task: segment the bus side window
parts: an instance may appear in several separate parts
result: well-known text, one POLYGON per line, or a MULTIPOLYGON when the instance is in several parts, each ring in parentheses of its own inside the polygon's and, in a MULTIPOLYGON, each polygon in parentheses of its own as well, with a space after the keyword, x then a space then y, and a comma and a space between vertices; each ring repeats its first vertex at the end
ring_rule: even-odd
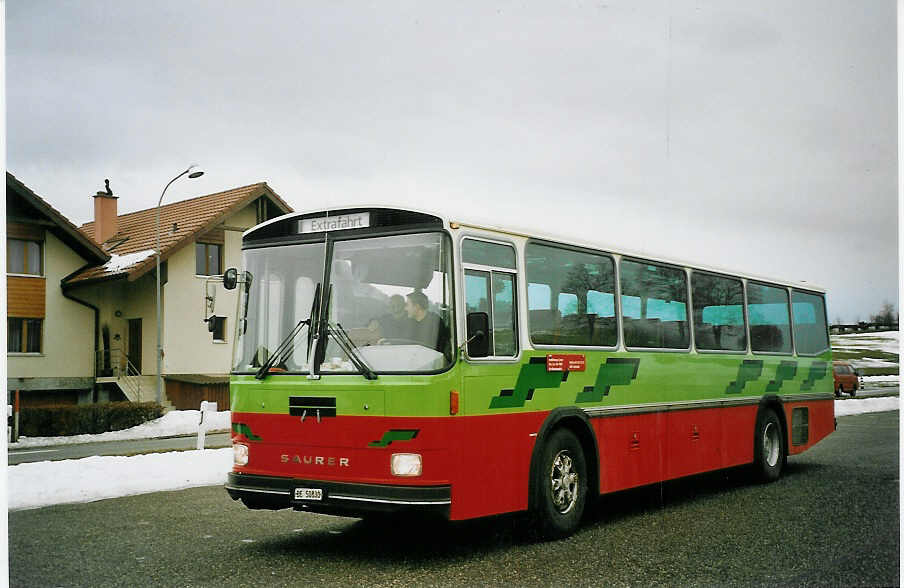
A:
POLYGON ((697 350, 726 351, 746 351, 747 345, 743 305, 743 286, 741 280, 694 271, 692 278, 693 306, 695 341, 697 350))
POLYGON ((518 354, 515 294, 516 290, 514 272, 517 268, 515 249, 511 245, 470 238, 465 238, 461 244, 462 261, 465 265, 465 300, 467 313, 486 313, 489 320, 489 329, 487 334, 489 355, 495 357, 512 357, 518 354))
POLYGON ((490 326, 488 334, 490 355, 498 357, 517 355, 517 343, 515 323, 514 276, 508 273, 491 271, 465 270, 465 292, 467 313, 479 312, 487 313, 490 318, 490 326))
POLYGON ((651 348, 688 349, 690 344, 690 332, 688 326, 687 299, 687 283, 685 271, 679 268, 638 260, 622 259, 620 266, 622 312, 624 328, 624 339, 626 347, 651 348))
POLYGON ((821 295, 794 290, 792 294, 792 302, 793 326, 796 349, 799 354, 812 355, 821 353, 829 348, 829 341, 824 300, 821 295))
POLYGON ((615 289, 614 264, 611 258, 605 255, 531 242, 526 247, 526 272, 528 300, 529 336, 534 345, 598 346, 613 347, 617 344, 617 321, 615 313, 615 289))
POLYGON ((747 283, 748 313, 750 329, 751 348, 753 352, 776 353, 792 353, 791 331, 788 293, 786 289, 752 282, 747 283))
POLYGON ((513 356, 517 354, 515 322, 514 275, 492 271, 494 299, 493 310, 494 351, 496 356, 513 356))

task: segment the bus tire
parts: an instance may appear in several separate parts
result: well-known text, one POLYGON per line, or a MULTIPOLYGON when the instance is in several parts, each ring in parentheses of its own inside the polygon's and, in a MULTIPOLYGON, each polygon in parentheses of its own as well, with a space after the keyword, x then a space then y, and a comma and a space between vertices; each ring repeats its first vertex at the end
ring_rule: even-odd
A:
POLYGON ((781 422, 772 408, 764 408, 759 412, 755 429, 754 446, 754 475, 761 482, 771 482, 778 479, 786 459, 784 437, 781 422))
POLYGON ((537 501, 535 506, 534 515, 541 537, 547 539, 556 539, 566 537, 574 533, 581 522, 586 503, 588 474, 584 453, 576 436, 569 429, 561 428, 553 432, 543 448, 536 476, 537 501))

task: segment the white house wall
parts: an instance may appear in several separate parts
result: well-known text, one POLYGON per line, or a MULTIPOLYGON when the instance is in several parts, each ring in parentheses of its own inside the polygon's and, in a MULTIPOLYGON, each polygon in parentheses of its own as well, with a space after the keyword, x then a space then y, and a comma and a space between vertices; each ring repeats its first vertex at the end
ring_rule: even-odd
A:
MULTIPOLYGON (((226 317, 225 343, 214 342, 207 325, 204 306, 205 288, 208 277, 195 275, 195 251, 193 243, 169 257, 168 277, 169 281, 164 287, 164 374, 228 374, 231 366, 238 290, 226 291, 220 282, 215 282, 216 296, 214 314, 226 317)), ((241 229, 247 229, 255 224, 256 216, 254 206, 248 206, 225 220, 223 259, 223 268, 241 267, 241 229)))
MULTIPOLYGON (((129 346, 129 336, 128 321, 132 319, 142 319, 142 328, 141 357, 140 362, 142 374, 156 374, 156 368, 154 350, 156 346, 156 328, 155 277, 153 273, 148 273, 132 283, 124 279, 104 282, 74 289, 71 295, 98 306, 100 329, 106 327, 109 333, 109 349, 121 351, 128 354, 129 346)), ((101 334, 99 344, 101 349, 105 348, 101 334)), ((135 363, 135 358, 129 358, 135 363)))
MULTIPOLYGON (((42 350, 41 354, 7 354, 8 385, 11 389, 18 384, 24 389, 47 389, 72 387, 75 382, 58 380, 63 379, 92 379, 94 375, 94 313, 92 309, 64 297, 59 284, 63 278, 86 264, 86 260, 77 254, 48 230, 44 240, 45 310, 42 350), (40 379, 30 383, 18 382, 18 378, 40 379)), ((90 388, 94 381, 89 381, 85 387, 90 388)))

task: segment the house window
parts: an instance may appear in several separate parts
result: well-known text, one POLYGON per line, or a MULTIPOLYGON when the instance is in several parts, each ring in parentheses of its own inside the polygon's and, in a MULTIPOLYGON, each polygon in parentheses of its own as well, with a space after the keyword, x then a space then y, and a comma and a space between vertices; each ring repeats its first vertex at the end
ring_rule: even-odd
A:
POLYGON ((222 260, 222 245, 209 243, 202 243, 198 242, 196 245, 196 275, 203 275, 208 276, 221 274, 222 260))
POLYGON ((43 319, 8 317, 8 353, 40 353, 42 345, 42 333, 43 319))
POLYGON ((10 274, 43 275, 43 266, 42 245, 41 241, 16 239, 7 239, 7 272, 10 274))
POLYGON ((226 317, 214 316, 209 320, 213 321, 213 340, 216 342, 225 342, 226 322, 226 317))

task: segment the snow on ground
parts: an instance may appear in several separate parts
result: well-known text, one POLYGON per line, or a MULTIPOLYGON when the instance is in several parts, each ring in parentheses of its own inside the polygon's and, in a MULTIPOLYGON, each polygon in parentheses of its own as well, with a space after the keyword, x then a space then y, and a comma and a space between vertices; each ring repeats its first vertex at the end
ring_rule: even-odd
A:
POLYGON ((855 368, 864 368, 887 367, 898 367, 898 363, 875 358, 863 357, 863 358, 847 360, 855 368))
POLYGON ((899 331, 887 331, 883 332, 872 332, 841 335, 832 335, 831 340, 832 348, 839 350, 872 350, 881 351, 897 355, 899 352, 899 331))
POLYGON ((147 454, 132 456, 96 456, 80 459, 26 463, 8 467, 8 510, 30 509, 55 504, 90 502, 102 499, 167 490, 176 490, 199 486, 224 484, 233 460, 231 448, 147 454))
MULTIPOLYGON (((168 490, 177 490, 199 486, 225 484, 227 474, 232 468, 232 448, 147 454, 127 457, 119 456, 97 456, 75 460, 47 461, 8 466, 8 510, 30 509, 57 504, 88 502, 109 498, 168 490)), ((835 400, 835 416, 899 410, 899 398, 895 397, 835 400)), ((173 411, 195 413, 199 411, 173 411)))
POLYGON ((864 383, 872 384, 885 385, 891 384, 896 385, 899 383, 899 375, 878 375, 876 376, 862 376, 861 379, 864 383))
MULTIPOLYGON (((181 410, 170 412, 158 419, 152 420, 132 428, 93 435, 88 434, 54 437, 36 437, 32 438, 20 437, 18 442, 9 444, 10 449, 18 449, 66 444, 73 444, 166 437, 179 435, 198 434, 200 419, 200 410, 181 410)), ((207 412, 204 418, 205 430, 209 432, 230 430, 230 411, 207 412)))
POLYGON ((888 397, 884 397, 843 400, 835 400, 835 417, 859 414, 899 410, 899 396, 892 396, 888 397))

